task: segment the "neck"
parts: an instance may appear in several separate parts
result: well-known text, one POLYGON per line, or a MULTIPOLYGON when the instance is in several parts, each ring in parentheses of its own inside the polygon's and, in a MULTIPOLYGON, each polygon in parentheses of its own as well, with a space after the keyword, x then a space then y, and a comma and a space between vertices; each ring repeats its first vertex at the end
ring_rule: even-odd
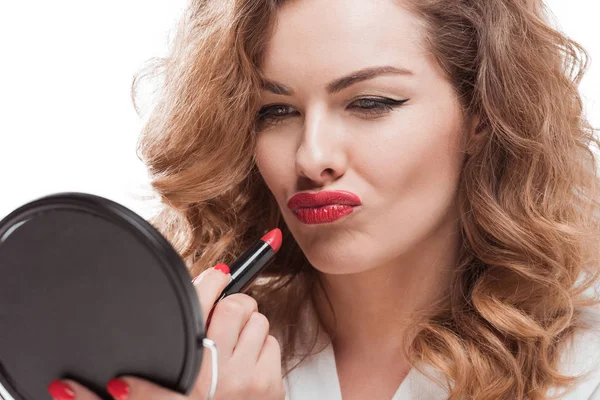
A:
POLYGON ((408 326, 421 313, 426 313, 438 304, 444 303, 455 270, 460 244, 460 235, 457 224, 447 224, 440 228, 425 241, 414 247, 409 254, 404 254, 392 263, 373 268, 356 274, 318 274, 331 305, 329 305, 322 291, 318 290, 315 294, 315 307, 325 330, 330 335, 337 356, 341 356, 347 352, 356 355, 362 351, 366 357, 374 352, 391 357, 400 354, 401 348, 407 348, 412 340, 411 336, 405 336, 408 326))

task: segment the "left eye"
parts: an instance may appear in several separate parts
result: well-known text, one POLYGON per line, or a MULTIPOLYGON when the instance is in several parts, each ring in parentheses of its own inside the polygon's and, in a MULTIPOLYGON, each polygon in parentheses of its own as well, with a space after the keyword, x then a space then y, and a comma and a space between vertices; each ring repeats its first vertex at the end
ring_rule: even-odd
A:
POLYGON ((396 100, 387 98, 361 98, 352 103, 350 108, 358 109, 359 112, 364 114, 371 115, 376 115, 383 114, 392 110, 396 107, 401 105, 409 99, 400 100, 396 100), (351 106, 355 104, 358 106, 351 106))

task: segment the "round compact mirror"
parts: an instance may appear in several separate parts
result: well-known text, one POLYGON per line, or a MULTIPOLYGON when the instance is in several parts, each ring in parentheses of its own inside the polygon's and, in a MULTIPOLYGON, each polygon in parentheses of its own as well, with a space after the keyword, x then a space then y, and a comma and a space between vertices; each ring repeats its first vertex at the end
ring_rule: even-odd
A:
POLYGON ((79 381, 105 399, 111 399, 104 387, 110 379, 125 374, 138 376, 184 394, 191 390, 200 369, 205 335, 199 302, 185 264, 169 243, 152 225, 130 210, 108 199, 84 193, 60 193, 36 200, 19 208, 0 221, 0 385, 0 394, 4 399, 29 400, 50 399, 47 388, 51 380, 67 378, 79 381))

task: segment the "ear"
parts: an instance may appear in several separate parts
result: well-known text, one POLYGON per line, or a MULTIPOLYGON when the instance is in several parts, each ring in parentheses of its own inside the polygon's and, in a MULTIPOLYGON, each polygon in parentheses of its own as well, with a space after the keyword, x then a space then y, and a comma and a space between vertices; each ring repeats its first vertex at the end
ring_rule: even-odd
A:
POLYGON ((470 155, 474 153, 481 146, 483 142, 487 137, 488 127, 483 118, 479 115, 473 115, 469 120, 467 124, 466 148, 466 152, 470 155))

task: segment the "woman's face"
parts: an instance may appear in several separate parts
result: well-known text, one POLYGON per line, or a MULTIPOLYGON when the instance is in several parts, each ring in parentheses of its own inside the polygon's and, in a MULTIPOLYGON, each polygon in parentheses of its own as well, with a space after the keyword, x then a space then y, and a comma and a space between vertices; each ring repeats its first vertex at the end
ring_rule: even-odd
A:
POLYGON ((279 9, 276 30, 268 46, 262 71, 267 83, 262 92, 262 121, 258 134, 255 158, 261 175, 276 199, 286 223, 311 264, 320 271, 335 274, 360 272, 399 261, 457 219, 455 200, 464 147, 460 105, 451 85, 431 55, 426 52, 418 18, 391 0, 303 0, 287 3, 279 9), (288 200, 299 191, 313 193, 329 190, 344 190, 356 194, 362 203, 346 216, 329 223, 307 223, 300 220, 287 206, 288 200), (357 77, 340 81, 340 77, 357 77))

